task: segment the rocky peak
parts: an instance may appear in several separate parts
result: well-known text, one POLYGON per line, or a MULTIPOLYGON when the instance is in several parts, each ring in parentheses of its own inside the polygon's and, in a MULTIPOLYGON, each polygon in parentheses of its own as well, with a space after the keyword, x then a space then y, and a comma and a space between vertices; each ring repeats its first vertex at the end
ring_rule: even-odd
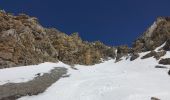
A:
POLYGON ((133 50, 136 51, 148 51, 152 50, 166 42, 170 37, 170 17, 159 17, 146 31, 146 32, 133 43, 133 50))

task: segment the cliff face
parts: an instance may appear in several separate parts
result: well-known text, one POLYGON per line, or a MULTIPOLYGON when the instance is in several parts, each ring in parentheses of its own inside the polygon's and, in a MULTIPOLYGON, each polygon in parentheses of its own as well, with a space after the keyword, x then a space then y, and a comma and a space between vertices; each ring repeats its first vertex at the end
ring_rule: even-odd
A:
POLYGON ((30 17, 26 15, 22 14, 18 16, 13 16, 4 12, 0 12, 0 64, 1 68, 15 66, 25 65, 36 64, 41 63, 45 61, 57 61, 57 53, 55 49, 52 45, 51 42, 46 34, 45 29, 40 25, 38 23, 36 18, 30 17))
POLYGON ((1 11, 0 14, 0 68, 11 67, 25 65, 29 65, 36 64, 44 62, 56 62, 59 60, 69 64, 88 64, 86 65, 92 64, 99 63, 101 58, 115 57, 115 48, 109 47, 99 42, 89 43, 81 40, 81 38, 77 35, 79 34, 73 34, 69 36, 55 29, 49 29, 45 28, 40 25, 35 17, 30 17, 27 15, 23 14, 17 15, 19 16, 14 16, 5 12, 1 11))

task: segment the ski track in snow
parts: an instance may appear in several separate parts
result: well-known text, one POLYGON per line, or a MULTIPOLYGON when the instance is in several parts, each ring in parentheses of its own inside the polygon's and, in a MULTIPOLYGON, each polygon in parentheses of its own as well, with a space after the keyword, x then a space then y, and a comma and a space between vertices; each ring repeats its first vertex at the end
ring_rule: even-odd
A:
MULTIPOLYGON (((55 83, 50 87, 43 93, 36 96, 26 96, 19 99, 17 100, 150 100, 152 96, 153 97, 157 97, 161 99, 162 100, 170 100, 170 76, 168 76, 167 72, 169 71, 166 69, 158 69, 154 68, 157 63, 157 62, 154 58, 150 58, 142 60, 139 58, 132 62, 128 60, 130 59, 125 60, 125 57, 122 61, 115 63, 115 60, 110 60, 100 64, 97 64, 93 66, 88 66, 76 65, 76 68, 80 69, 79 70, 75 70, 69 69, 69 74, 71 75, 70 77, 61 79, 55 83)), ((147 53, 143 53, 139 55, 141 56, 141 57, 147 53)))

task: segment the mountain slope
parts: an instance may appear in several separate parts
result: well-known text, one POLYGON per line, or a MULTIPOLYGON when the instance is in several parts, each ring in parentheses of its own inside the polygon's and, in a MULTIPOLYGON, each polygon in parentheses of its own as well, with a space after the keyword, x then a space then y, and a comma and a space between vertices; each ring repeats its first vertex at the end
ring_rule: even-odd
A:
POLYGON ((133 45, 133 49, 136 51, 148 51, 153 50, 157 47, 161 45, 167 41, 169 40, 170 36, 170 17, 160 17, 153 23, 154 24, 150 26, 145 33, 141 35, 143 36, 141 36, 135 41, 133 45))
MULTIPOLYGON (((86 66, 78 65, 75 66, 78 70, 69 69, 69 71, 70 77, 62 79, 55 83, 50 87, 43 93, 36 96, 28 96, 18 99, 19 100, 44 100, 48 99, 53 100, 104 100, 151 100, 151 97, 156 97, 161 99, 162 100, 169 100, 170 98, 170 89, 169 85, 170 81, 168 73, 168 69, 163 69, 155 68, 155 66, 159 65, 157 61, 153 58, 141 59, 144 55, 148 53, 149 52, 144 52, 146 53, 140 53, 140 57, 132 62, 129 58, 127 59, 124 57, 122 61, 115 63, 115 60, 110 60, 103 63, 87 67, 86 66)), ((170 56, 168 53, 165 57, 170 56)), ((170 66, 167 66, 167 68, 170 68, 170 66)))
POLYGON ((72 35, 68 35, 53 28, 45 28, 39 24, 38 19, 24 14, 19 14, 18 17, 0 10, 0 84, 0 100, 15 100, 20 97, 20 100, 47 100, 45 99, 55 100, 107 100, 160 100, 154 98, 156 97, 162 100, 170 100, 170 95, 169 78, 170 70, 170 18, 168 17, 161 17, 156 20, 152 26, 137 39, 133 42, 133 47, 129 47, 125 45, 114 47, 110 47, 105 45, 99 41, 91 42, 84 41, 79 37, 78 33, 73 33, 72 35), (45 62, 54 62, 52 63, 43 63, 45 62), (27 65, 33 65, 31 66, 25 66, 27 65))

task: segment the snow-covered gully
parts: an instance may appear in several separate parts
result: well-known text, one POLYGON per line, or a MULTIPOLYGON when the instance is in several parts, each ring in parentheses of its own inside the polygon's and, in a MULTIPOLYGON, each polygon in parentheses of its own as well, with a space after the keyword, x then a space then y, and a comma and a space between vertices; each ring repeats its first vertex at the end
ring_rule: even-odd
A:
POLYGON ((78 65, 74 66, 79 69, 77 70, 70 69, 67 64, 66 66, 69 70, 70 77, 61 79, 55 83, 50 87, 43 93, 35 96, 29 96, 23 97, 17 100, 151 100, 151 97, 156 97, 162 100, 170 100, 170 77, 167 73, 169 69, 163 69, 155 68, 155 66, 159 64, 157 62, 154 58, 150 58, 141 60, 140 57, 147 53, 141 53, 139 58, 132 62, 128 59, 124 58, 122 61, 115 63, 115 60, 111 60, 98 64, 91 66, 86 66, 78 65))
MULTIPOLYGON (((26 96, 18 99, 19 100, 151 100, 151 97, 156 97, 162 100, 170 100, 170 76, 168 75, 168 71, 170 67, 169 65, 166 65, 167 68, 155 68, 155 66, 159 65, 157 60, 154 58, 140 59, 147 53, 141 53, 139 58, 133 61, 130 61, 129 58, 125 57, 120 61, 116 63, 114 59, 98 64, 92 66, 76 65, 74 66, 79 70, 72 69, 71 66, 65 64, 61 62, 55 63, 45 63, 38 65, 18 67, 13 68, 1 69, 0 72, 0 84, 1 86, 7 83, 14 83, 18 84, 23 82, 26 83, 34 79, 38 75, 42 76, 45 73, 49 73, 53 69, 57 67, 62 67, 68 69, 68 73, 69 77, 62 78, 54 83, 48 88, 44 92, 37 95, 30 96, 26 96)), ((168 51, 166 55, 161 58, 170 58, 170 52, 168 51)))

